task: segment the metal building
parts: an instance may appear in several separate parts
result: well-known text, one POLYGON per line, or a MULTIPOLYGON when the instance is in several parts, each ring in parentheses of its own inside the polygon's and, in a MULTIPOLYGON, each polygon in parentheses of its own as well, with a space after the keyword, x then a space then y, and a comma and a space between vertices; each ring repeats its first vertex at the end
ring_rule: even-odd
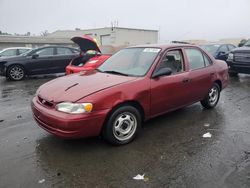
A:
POLYGON ((150 44, 157 43, 158 41, 158 30, 136 29, 131 28, 113 27, 104 27, 106 28, 102 28, 83 30, 58 30, 48 35, 47 37, 56 38, 70 38, 74 36, 78 36, 83 35, 83 34, 88 35, 94 38, 98 41, 99 45, 103 45, 122 46, 134 45, 143 44, 150 44))

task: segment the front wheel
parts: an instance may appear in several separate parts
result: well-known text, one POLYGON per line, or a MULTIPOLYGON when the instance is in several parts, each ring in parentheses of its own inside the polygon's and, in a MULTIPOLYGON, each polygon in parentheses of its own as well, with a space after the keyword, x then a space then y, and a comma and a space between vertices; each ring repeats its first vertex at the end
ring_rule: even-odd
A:
POLYGON ((7 77, 11 80, 17 81, 22 80, 25 76, 25 71, 23 67, 19 65, 12 65, 11 67, 7 69, 7 77))
POLYGON ((141 116, 139 112, 135 107, 131 106, 122 106, 113 111, 109 117, 107 121, 103 130, 103 136, 105 140, 112 144, 117 145, 121 145, 126 144, 132 141, 135 137, 139 127, 141 126, 141 116))
POLYGON ((202 100, 201 103, 203 107, 208 109, 213 108, 216 106, 219 100, 220 96, 220 88, 218 84, 216 83, 214 83, 212 87, 210 89, 205 99, 202 100))

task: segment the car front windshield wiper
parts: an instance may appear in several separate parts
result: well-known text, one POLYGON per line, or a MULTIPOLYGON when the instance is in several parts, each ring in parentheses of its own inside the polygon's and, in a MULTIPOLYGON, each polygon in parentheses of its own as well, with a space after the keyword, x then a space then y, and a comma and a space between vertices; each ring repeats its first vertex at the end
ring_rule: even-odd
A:
POLYGON ((250 44, 246 44, 248 45, 243 45, 249 47, 250 47, 250 44))
MULTIPOLYGON (((109 74, 117 74, 117 75, 130 76, 127 74, 116 71, 108 71, 108 70, 107 71, 101 71, 101 72, 104 72, 104 73, 109 73, 109 74)), ((99 70, 100 71, 100 70, 99 70)))

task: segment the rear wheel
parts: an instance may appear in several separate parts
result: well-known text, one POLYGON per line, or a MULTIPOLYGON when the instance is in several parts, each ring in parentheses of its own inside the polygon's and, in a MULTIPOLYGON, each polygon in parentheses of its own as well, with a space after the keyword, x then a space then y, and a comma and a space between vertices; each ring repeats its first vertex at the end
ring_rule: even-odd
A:
POLYGON ((22 80, 25 76, 25 72, 24 68, 20 65, 12 65, 11 67, 7 69, 7 77, 11 80, 17 81, 22 80))
POLYGON ((213 108, 216 106, 219 100, 220 96, 220 88, 218 84, 216 83, 214 83, 212 87, 210 89, 206 97, 206 98, 201 101, 202 106, 208 109, 213 108))
POLYGON ((122 106, 113 111, 109 117, 105 125, 103 132, 103 136, 105 140, 112 144, 117 145, 121 145, 126 144, 132 141, 135 137, 138 130, 141 125, 141 116, 139 112, 135 107, 131 106, 122 106))

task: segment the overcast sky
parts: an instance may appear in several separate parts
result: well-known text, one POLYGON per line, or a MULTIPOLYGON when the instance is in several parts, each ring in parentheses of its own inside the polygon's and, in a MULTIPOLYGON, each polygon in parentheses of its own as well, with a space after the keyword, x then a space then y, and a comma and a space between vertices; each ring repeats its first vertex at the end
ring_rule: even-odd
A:
POLYGON ((236 38, 241 37, 250 38, 250 0, 151 0, 61 0, 0 0, 0 30, 3 32, 23 34, 30 31, 33 34, 39 34, 46 29, 50 32, 58 30, 81 28, 82 29, 103 27, 111 25, 111 21, 118 20, 119 27, 143 28, 150 29, 155 29, 160 31, 160 40, 163 41, 191 39, 198 39, 215 40, 225 38, 236 38))

